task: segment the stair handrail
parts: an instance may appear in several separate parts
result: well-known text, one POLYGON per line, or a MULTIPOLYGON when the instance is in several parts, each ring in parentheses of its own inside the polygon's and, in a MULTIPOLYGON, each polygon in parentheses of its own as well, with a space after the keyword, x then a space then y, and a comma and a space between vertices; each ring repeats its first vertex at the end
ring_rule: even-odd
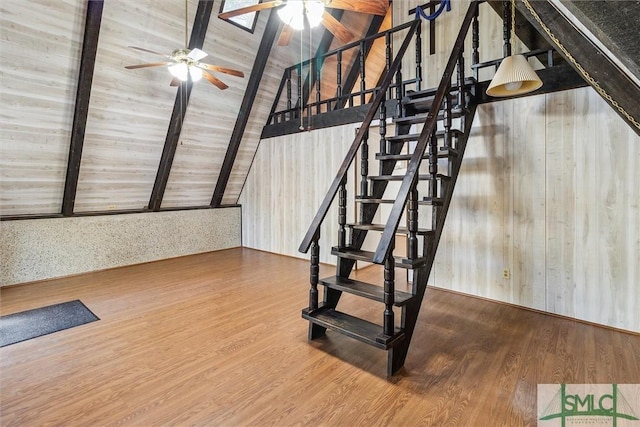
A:
POLYGON ((452 52, 449 58, 429 112, 410 161, 407 167, 407 171, 403 179, 397 196, 393 205, 373 259, 374 263, 382 264, 387 258, 408 198, 412 184, 419 172, 419 168, 430 137, 436 128, 438 112, 442 105, 444 99, 448 94, 451 81, 458 59, 463 52, 466 37, 479 4, 477 1, 472 1, 470 4, 453 47, 452 52))
POLYGON ((310 226, 298 250, 303 253, 308 252, 314 238, 319 231, 321 225, 325 218, 342 182, 346 177, 347 172, 353 161, 374 117, 375 117, 382 100, 386 98, 388 88, 393 81, 396 73, 415 33, 417 28, 421 26, 421 20, 413 20, 409 26, 409 31, 396 55, 394 60, 390 67, 386 70, 386 74, 368 111, 360 127, 352 144, 343 161, 310 226))

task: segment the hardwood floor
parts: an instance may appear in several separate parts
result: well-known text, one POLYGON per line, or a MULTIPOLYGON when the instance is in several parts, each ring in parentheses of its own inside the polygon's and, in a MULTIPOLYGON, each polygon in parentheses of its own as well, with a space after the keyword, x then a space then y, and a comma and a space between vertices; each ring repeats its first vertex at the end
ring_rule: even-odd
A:
MULTIPOLYGON (((386 379, 386 353, 331 332, 322 340, 307 342, 307 323, 300 318, 300 310, 306 306, 309 262, 240 248, 1 289, 1 311, 2 315, 74 299, 80 299, 102 320, 0 349, 2 426, 185 425, 247 426, 330 425, 337 426, 378 425, 470 426, 481 425, 536 425, 536 385, 542 383, 640 383, 640 337, 432 288, 428 290, 405 367, 396 377, 386 379)), ((357 305, 358 300, 346 295, 340 303, 372 321, 382 317, 382 305, 357 305)), ((376 266, 357 272, 360 279, 380 278, 376 266)), ((321 272, 330 276, 333 269, 324 265, 321 272)))

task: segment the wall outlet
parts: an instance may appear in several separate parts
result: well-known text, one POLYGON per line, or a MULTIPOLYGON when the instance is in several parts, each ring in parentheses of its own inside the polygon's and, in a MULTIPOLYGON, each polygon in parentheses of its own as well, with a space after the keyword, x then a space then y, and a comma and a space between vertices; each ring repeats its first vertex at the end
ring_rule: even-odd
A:
POLYGON ((503 278, 506 279, 510 279, 510 270, 508 269, 504 269, 502 275, 503 273, 503 278))
POLYGON ((108 205, 107 208, 107 210, 113 210, 117 209, 117 205, 108 205))

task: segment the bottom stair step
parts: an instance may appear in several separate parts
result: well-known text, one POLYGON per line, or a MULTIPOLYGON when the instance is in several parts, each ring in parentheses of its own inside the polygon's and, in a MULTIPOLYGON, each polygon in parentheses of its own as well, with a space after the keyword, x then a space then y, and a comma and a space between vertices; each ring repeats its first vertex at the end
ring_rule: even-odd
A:
POLYGON ((395 329, 396 332, 394 336, 383 335, 381 326, 373 323, 338 311, 327 307, 322 306, 317 309, 312 311, 306 308, 302 310, 302 317, 317 325, 339 332, 345 335, 363 342, 381 349, 386 350, 394 346, 400 342, 405 338, 404 332, 398 328, 395 329))

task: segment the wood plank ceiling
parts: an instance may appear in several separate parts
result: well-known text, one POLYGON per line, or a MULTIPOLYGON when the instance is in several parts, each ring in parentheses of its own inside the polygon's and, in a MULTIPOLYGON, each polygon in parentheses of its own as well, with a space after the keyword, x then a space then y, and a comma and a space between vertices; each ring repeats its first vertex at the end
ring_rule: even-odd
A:
MULTIPOLYGON (((205 62, 241 70, 247 77, 219 76, 230 88, 222 91, 205 81, 194 84, 188 103, 183 91, 169 86, 170 77, 165 68, 126 70, 125 65, 158 61, 159 57, 127 48, 132 45, 167 54, 184 45, 184 1, 118 0, 101 1, 57 0, 5 0, 0 3, 2 102, 3 127, 0 152, 0 213, 5 218, 20 216, 51 216, 89 213, 201 207, 210 205, 247 88, 269 17, 269 12, 259 13, 256 29, 252 34, 217 18, 221 1, 188 0, 188 31, 190 35, 198 9, 207 6, 212 9, 202 49, 209 54, 205 62), (84 81, 91 93, 85 93, 85 109, 81 109, 83 99, 78 87, 82 62, 91 52, 83 48, 83 38, 90 41, 94 25, 99 25, 92 80, 84 81), (175 152, 170 170, 160 169, 165 141, 174 140, 175 152), (64 194, 68 160, 75 158, 80 169, 68 171, 71 178, 78 176, 75 192, 64 194), (159 179, 167 183, 162 195, 152 190, 159 179), (70 156, 71 141, 75 141, 70 156)), ((322 36, 322 28, 293 38, 289 46, 270 49, 247 123, 237 148, 238 153, 228 173, 229 179, 217 201, 222 204, 236 204, 253 158, 283 69, 315 53, 322 36)), ((367 33, 373 17, 346 11, 340 16, 358 38, 367 33)))

